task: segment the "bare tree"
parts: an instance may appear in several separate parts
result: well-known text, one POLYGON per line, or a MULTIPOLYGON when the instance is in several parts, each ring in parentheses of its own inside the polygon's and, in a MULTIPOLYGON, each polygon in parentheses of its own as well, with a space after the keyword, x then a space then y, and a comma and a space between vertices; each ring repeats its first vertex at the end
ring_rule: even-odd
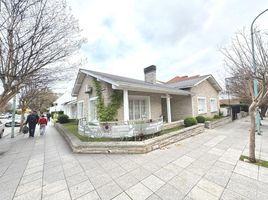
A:
POLYGON ((251 40, 249 36, 244 32, 235 35, 231 46, 222 50, 225 57, 225 62, 230 74, 233 78, 233 81, 231 83, 231 89, 232 93, 241 98, 250 101, 249 112, 251 123, 250 129, 249 150, 249 158, 251 162, 256 162, 255 153, 255 120, 257 108, 263 104, 265 100, 268 96, 268 90, 267 92, 268 84, 267 80, 268 60, 268 51, 267 34, 255 30, 256 61, 257 65, 256 71, 254 70, 252 62, 252 57, 251 40), (253 82, 254 79, 256 79, 258 84, 258 92, 257 96, 254 95, 253 82))
POLYGON ((40 69, 49 69, 55 72, 60 70, 57 68, 73 53, 79 49, 84 40, 80 38, 79 33, 80 32, 77 21, 74 18, 67 6, 65 0, 0 0, 0 59, 0 78, 4 90, 0 96, 0 108, 4 106, 23 86, 31 84, 33 78, 38 78, 40 69))

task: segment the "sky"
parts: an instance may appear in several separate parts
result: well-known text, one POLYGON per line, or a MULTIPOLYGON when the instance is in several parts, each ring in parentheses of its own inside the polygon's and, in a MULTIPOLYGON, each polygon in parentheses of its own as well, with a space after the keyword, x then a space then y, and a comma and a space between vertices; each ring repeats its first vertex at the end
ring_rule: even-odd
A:
MULTIPOLYGON (((215 76, 221 84, 224 79, 225 73, 223 61, 223 57, 219 50, 229 45, 234 34, 244 28, 249 31, 251 22, 257 15, 268 7, 268 0, 262 0, 148 0, 67 0, 68 5, 70 6, 74 15, 78 19, 81 30, 81 35, 87 39, 87 43, 80 49, 79 56, 86 61, 81 67, 87 69, 109 73, 144 80, 143 69, 151 65, 156 65, 157 69, 157 80, 167 81, 175 76, 192 75, 199 75, 211 74, 215 76)), ((268 12, 256 20, 256 25, 261 29, 268 29, 268 12)))

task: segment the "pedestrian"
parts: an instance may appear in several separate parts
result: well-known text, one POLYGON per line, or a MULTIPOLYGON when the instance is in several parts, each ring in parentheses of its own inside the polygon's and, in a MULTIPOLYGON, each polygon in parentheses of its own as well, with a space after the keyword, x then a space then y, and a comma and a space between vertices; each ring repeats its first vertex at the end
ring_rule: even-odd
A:
POLYGON ((46 115, 48 122, 50 122, 51 113, 50 115, 49 111, 46 115))
POLYGON ((39 118, 36 112, 37 111, 35 111, 31 112, 27 117, 27 119, 25 123, 26 124, 28 124, 29 128, 29 137, 34 137, 34 136, 36 125, 38 122, 39 118))
POLYGON ((46 126, 48 121, 43 114, 42 114, 38 122, 38 123, 40 126, 40 135, 44 135, 46 126))

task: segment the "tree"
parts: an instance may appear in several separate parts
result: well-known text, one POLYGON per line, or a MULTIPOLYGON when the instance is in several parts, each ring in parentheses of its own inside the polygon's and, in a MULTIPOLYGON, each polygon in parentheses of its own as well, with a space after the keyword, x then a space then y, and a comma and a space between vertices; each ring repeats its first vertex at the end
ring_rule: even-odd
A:
POLYGON ((32 110, 40 111, 42 113, 47 111, 47 109, 58 97, 57 95, 47 88, 40 88, 33 86, 26 86, 19 94, 19 106, 21 109, 21 122, 20 132, 22 129, 23 123, 25 120, 25 113, 27 108, 29 108, 32 110))
POLYGON ((79 49, 84 40, 80 38, 79 33, 80 31, 77 22, 66 5, 66 0, 0 0, 0 73, 0 79, 4 90, 0 96, 0 108, 7 104, 7 103, 23 86, 31 84, 32 80, 38 78, 40 70, 57 72, 65 70, 59 69, 69 56, 79 49))
POLYGON ((232 93, 241 98, 249 101, 250 103, 249 109, 250 121, 251 125, 250 126, 249 153, 250 162, 256 162, 255 153, 255 121, 257 108, 262 105, 263 105, 268 96, 268 84, 267 80, 268 62, 268 51, 267 34, 259 31, 255 30, 254 36, 255 36, 254 44, 256 48, 256 70, 254 70, 253 65, 252 57, 251 40, 249 36, 244 32, 235 35, 231 46, 222 50, 222 52, 225 57, 225 62, 228 70, 231 76, 233 77, 230 86, 232 93), (257 80, 258 88, 258 93, 255 98, 253 87, 253 79, 257 80))

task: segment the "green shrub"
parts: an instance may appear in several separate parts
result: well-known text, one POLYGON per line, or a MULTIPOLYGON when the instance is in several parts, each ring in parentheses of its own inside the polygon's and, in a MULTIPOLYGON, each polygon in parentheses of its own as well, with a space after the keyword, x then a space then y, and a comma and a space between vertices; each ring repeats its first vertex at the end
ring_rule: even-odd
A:
POLYGON ((58 111, 59 116, 60 115, 63 115, 64 113, 64 111, 58 111))
POLYGON ((184 123, 186 127, 192 126, 197 124, 197 120, 195 118, 191 117, 188 117, 184 119, 184 123))
POLYGON ((63 115, 59 115, 58 118, 58 122, 62 124, 64 123, 68 123, 69 122, 69 118, 68 115, 62 114, 63 115))
POLYGON ((196 119, 198 123, 204 123, 206 120, 207 119, 203 116, 197 116, 196 119))
POLYGON ((213 121, 214 119, 210 117, 206 117, 205 120, 206 121, 213 121))
POLYGON ((215 116, 212 118, 216 119, 220 119, 222 117, 218 115, 214 115, 215 116))

